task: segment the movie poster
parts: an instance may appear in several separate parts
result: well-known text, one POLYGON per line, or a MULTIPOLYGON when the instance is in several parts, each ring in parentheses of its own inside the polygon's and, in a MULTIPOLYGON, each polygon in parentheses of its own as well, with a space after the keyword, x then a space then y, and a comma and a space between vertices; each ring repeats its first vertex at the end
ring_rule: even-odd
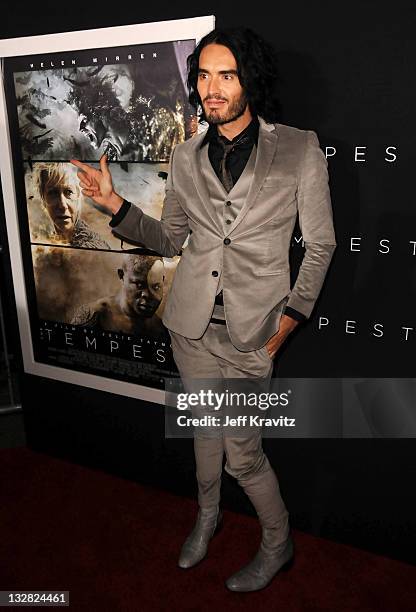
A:
POLYGON ((76 168, 69 160, 74 158, 98 167, 99 158, 106 153, 116 191, 155 218, 161 218, 169 159, 174 146, 191 137, 197 129, 196 117, 187 100, 186 77, 186 59, 196 46, 196 36, 178 40, 8 58, 4 59, 4 80, 10 135, 19 229, 34 361, 160 389, 164 389, 164 377, 178 376, 171 352, 169 335, 161 320, 179 257, 167 258, 139 246, 125 243, 112 235, 107 212, 82 194, 76 168))

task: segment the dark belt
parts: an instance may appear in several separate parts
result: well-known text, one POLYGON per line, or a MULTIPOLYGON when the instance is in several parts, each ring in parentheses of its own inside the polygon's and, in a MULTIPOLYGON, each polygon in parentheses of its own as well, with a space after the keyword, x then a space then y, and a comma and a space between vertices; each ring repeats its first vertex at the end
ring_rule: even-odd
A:
POLYGON ((211 317, 210 322, 210 323, 214 323, 219 324, 226 325, 226 321, 222 319, 214 318, 216 317, 211 317))
MULTIPOLYGON (((222 290, 216 295, 215 300, 215 304, 219 305, 223 305, 223 292, 222 290)), ((210 320, 211 323, 215 323, 219 324, 226 325, 226 323, 225 319, 221 319, 214 317, 213 316, 210 320)))

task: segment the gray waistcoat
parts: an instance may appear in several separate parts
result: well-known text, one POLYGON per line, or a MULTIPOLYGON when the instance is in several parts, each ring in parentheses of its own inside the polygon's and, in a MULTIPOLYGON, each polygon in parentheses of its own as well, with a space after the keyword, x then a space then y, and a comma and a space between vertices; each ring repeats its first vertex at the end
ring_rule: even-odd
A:
MULTIPOLYGON (((222 225, 225 233, 228 229, 231 223, 227 223, 227 220, 233 222, 244 205, 254 174, 254 170, 256 158, 257 147, 254 145, 246 165, 240 177, 228 194, 223 185, 217 176, 211 164, 208 153, 208 144, 199 151, 199 161, 202 174, 206 183, 211 202, 218 219, 222 221, 222 225), (226 202, 231 202, 231 205, 226 205, 226 202)), ((221 272, 216 293, 218 294, 222 289, 222 274, 221 272)))

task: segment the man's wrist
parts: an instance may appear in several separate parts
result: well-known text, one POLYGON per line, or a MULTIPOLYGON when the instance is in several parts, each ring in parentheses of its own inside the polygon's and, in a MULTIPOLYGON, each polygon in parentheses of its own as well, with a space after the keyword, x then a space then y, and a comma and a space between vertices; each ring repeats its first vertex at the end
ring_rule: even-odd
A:
POLYGON ((114 215, 119 211, 124 201, 124 199, 120 196, 117 193, 113 192, 110 197, 107 205, 111 213, 114 215))
POLYGON ((296 320, 288 315, 284 314, 282 314, 280 321, 279 332, 280 330, 283 334, 287 335, 295 328, 296 328, 299 323, 300 322, 296 320))
POLYGON ((110 227, 114 228, 115 227, 119 225, 125 217, 130 209, 132 205, 131 203, 126 200, 123 200, 123 203, 117 213, 112 215, 112 217, 109 223, 110 227))
POLYGON ((282 313, 301 323, 305 321, 306 321, 307 317, 304 314, 297 310, 287 305, 286 305, 282 313))

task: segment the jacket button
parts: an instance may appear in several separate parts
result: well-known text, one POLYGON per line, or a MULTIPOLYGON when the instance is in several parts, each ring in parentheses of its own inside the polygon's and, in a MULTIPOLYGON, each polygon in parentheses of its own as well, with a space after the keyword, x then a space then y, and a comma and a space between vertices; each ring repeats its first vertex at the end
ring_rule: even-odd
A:
POLYGON ((226 224, 231 224, 231 220, 229 219, 227 219, 226 222, 226 224))
POLYGON ((218 275, 218 271, 214 270, 213 272, 212 270, 212 276, 217 277, 218 275))
POLYGON ((225 245, 229 245, 231 242, 232 241, 228 238, 225 238, 223 242, 224 242, 225 245))
POLYGON ((227 201, 224 203, 228 206, 231 206, 232 202, 231 204, 231 201, 227 201))

